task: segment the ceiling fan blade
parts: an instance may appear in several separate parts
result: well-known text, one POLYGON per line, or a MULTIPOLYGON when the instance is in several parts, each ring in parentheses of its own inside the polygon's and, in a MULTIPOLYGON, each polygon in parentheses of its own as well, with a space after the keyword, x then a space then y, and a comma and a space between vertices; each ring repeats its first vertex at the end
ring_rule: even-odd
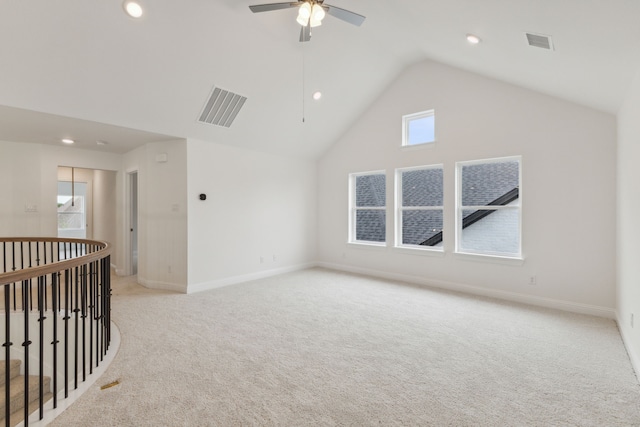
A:
POLYGON ((310 41, 311 35, 311 29, 310 25, 305 25, 307 26, 301 27, 300 37, 299 41, 302 42, 306 42, 310 41))
POLYGON ((334 6, 323 4, 323 6, 329 15, 331 15, 337 18, 354 25, 359 26, 366 20, 365 16, 360 15, 356 13, 343 9, 334 6))
POLYGON ((299 6, 302 3, 299 1, 297 2, 291 2, 277 3, 265 4, 253 5, 249 6, 252 12, 257 13, 292 8, 299 6))

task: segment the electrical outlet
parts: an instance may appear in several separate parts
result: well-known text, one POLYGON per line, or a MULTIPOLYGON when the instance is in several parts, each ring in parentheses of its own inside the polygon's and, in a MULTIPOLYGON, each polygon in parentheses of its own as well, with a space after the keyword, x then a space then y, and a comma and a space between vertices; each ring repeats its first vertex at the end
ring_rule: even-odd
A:
POLYGON ((634 315, 635 314, 631 313, 630 318, 630 324, 633 329, 634 326, 634 315))
POLYGON ((273 262, 275 262, 277 261, 277 256, 275 254, 272 256, 273 262))
POLYGON ((262 256, 260 256, 260 263, 263 264, 264 262, 264 257, 262 256))
POLYGON ((537 283, 537 276, 533 275, 534 276, 530 276, 529 281, 529 285, 536 285, 537 283))

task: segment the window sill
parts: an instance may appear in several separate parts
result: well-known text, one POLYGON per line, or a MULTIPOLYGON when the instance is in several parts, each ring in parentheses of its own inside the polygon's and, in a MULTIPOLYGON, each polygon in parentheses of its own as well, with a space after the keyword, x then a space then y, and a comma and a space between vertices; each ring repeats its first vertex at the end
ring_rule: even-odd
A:
POLYGON ((431 141, 433 142, 428 142, 419 144, 409 145, 402 145, 399 147, 401 151, 409 151, 422 149, 426 148, 435 147, 436 143, 436 141, 431 141))
POLYGON ((436 249, 432 249, 416 247, 406 246, 396 246, 392 249, 397 252, 402 253, 413 255, 422 256, 429 256, 444 257, 445 253, 442 248, 436 249))
POLYGON ((347 242, 347 245, 351 247, 359 249, 372 250, 385 250, 388 248, 387 247, 386 243, 364 242, 347 242))
POLYGON ((485 262, 506 265, 519 266, 524 265, 525 259, 520 257, 510 257, 506 256, 492 255, 469 253, 455 252, 454 255, 457 258, 477 262, 485 262))

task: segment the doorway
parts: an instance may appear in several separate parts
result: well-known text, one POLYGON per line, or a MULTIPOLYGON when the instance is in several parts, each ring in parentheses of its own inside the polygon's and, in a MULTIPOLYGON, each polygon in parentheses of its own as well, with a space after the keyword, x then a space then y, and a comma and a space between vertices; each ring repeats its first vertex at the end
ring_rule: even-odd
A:
POLYGON ((129 214, 129 235, 130 248, 129 255, 131 270, 131 275, 136 275, 138 272, 138 176, 137 171, 128 173, 129 189, 129 207, 130 205, 129 214))
POLYGON ((114 245, 117 239, 116 224, 117 210, 117 172, 113 171, 65 166, 59 166, 57 173, 57 237, 86 239, 103 241, 114 245))

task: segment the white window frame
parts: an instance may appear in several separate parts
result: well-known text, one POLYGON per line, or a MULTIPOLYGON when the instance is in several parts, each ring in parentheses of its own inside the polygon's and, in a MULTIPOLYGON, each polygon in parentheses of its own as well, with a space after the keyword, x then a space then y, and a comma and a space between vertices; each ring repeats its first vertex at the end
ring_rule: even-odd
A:
POLYGON ((468 161, 456 162, 456 216, 455 239, 455 253, 464 256, 476 256, 480 259, 484 258, 488 259, 523 260, 522 253, 522 210, 523 206, 522 173, 522 156, 508 156, 508 157, 485 159, 468 161), (519 188, 518 201, 518 205, 492 206, 462 206, 462 167, 483 164, 510 162, 515 161, 519 163, 518 172, 518 184, 519 188), (517 210, 518 214, 518 240, 519 244, 518 253, 510 254, 482 251, 463 250, 461 247, 462 231, 462 225, 463 219, 462 214, 464 210, 517 210))
POLYGON ((405 115, 402 118, 402 148, 417 147, 423 147, 432 145, 436 142, 435 123, 435 110, 433 109, 424 111, 405 115), (409 124, 413 121, 428 117, 434 117, 434 135, 433 140, 414 144, 409 144, 409 124))
POLYGON ((72 212, 61 211, 57 210, 57 231, 59 237, 61 234, 83 232, 86 234, 87 216, 86 196, 88 183, 84 182, 79 182, 71 183, 71 181, 58 181, 62 183, 70 183, 73 187, 74 183, 77 188, 82 190, 77 192, 80 193, 72 195, 70 194, 57 194, 57 199, 61 196, 68 197, 69 199, 73 198, 75 203, 81 203, 81 210, 72 212), (74 216, 76 215, 80 216, 81 220, 81 226, 77 228, 65 228, 63 229, 59 228, 59 216, 74 216))
POLYGON ((362 172, 349 174, 349 213, 348 236, 348 243, 352 244, 361 245, 381 247, 387 247, 386 224, 385 225, 385 242, 380 242, 361 240, 356 240, 356 226, 357 210, 380 210, 385 212, 385 222, 387 221, 388 217, 386 214, 387 207, 388 193, 385 188, 385 206, 381 207, 356 207, 356 179, 361 176, 378 175, 385 175, 385 187, 387 184, 386 170, 378 170, 376 171, 362 172))
POLYGON ((403 168, 396 169, 395 176, 395 182, 396 186, 395 191, 395 248, 399 248, 429 252, 444 252, 444 245, 440 247, 435 247, 406 244, 403 243, 403 211, 432 210, 438 210, 442 212, 444 222, 444 180, 443 183, 443 205, 439 206, 411 206, 407 207, 403 206, 403 191, 402 187, 403 183, 402 176, 403 172, 408 172, 420 170, 441 169, 443 172, 443 180, 444 178, 444 164, 429 165, 403 168))

